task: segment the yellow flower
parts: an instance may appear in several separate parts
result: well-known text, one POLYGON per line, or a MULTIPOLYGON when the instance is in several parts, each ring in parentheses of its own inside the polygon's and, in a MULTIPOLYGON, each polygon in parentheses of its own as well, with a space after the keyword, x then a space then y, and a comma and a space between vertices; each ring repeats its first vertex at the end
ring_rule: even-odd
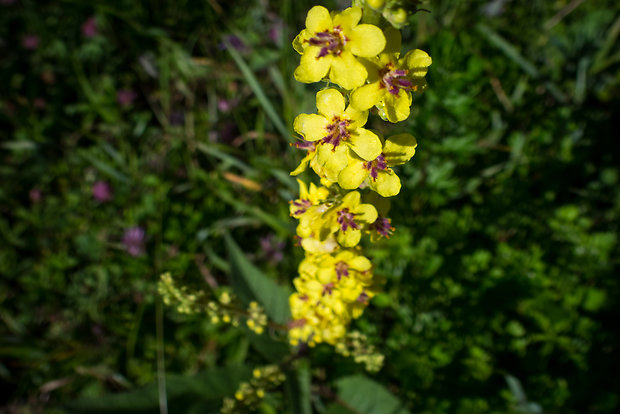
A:
POLYGON ((357 60, 355 56, 366 57, 373 57, 379 54, 385 47, 385 38, 381 30, 377 26, 366 24, 358 24, 362 15, 362 10, 357 7, 349 8, 339 13, 330 14, 328 10, 321 6, 314 6, 308 13, 306 20, 306 28, 294 39, 293 46, 296 51, 302 55, 300 64, 294 74, 296 80, 306 83, 317 82, 329 75, 330 80, 344 88, 349 90, 362 85, 366 80, 367 72, 363 64, 357 60))
POLYGON ((308 253, 320 254, 321 253, 331 253, 338 250, 339 246, 334 236, 331 235, 322 241, 310 237, 302 239, 301 244, 302 248, 308 253))
POLYGON ((398 134, 387 139, 384 144, 382 152, 375 160, 371 161, 364 160, 354 155, 349 159, 347 167, 342 170, 338 177, 338 184, 345 189, 357 189, 367 178, 369 187, 383 197, 390 197, 399 193, 401 186, 400 179, 390 167, 406 163, 414 155, 417 144, 416 140, 411 134, 398 134))
POLYGON ((300 341, 307 342, 311 345, 322 342, 334 344, 345 335, 347 327, 353 318, 359 317, 371 298, 376 294, 376 283, 373 278, 371 262, 353 249, 344 249, 335 254, 308 254, 299 267, 299 276, 294 281, 297 292, 290 296, 289 301, 293 321, 290 326, 289 339, 295 345, 300 341))
POLYGON ((325 225, 329 225, 329 233, 337 233, 336 238, 339 244, 344 247, 351 247, 355 246, 359 243, 363 226, 373 223, 376 219, 378 214, 374 206, 361 203, 361 197, 359 192, 353 191, 345 195, 341 203, 336 204, 329 209, 324 215, 326 221, 325 225))
POLYGON ((294 120, 294 129, 307 141, 316 143, 315 154, 308 156, 316 158, 318 173, 334 183, 338 180, 338 173, 347 165, 349 149, 362 159, 369 161, 374 160, 381 152, 381 142, 375 133, 361 127, 367 123, 368 111, 359 111, 350 106, 345 109, 345 99, 341 93, 334 89, 327 89, 318 92, 316 98, 318 114, 301 114, 294 120))
POLYGON ((318 205, 327 198, 329 194, 329 190, 324 187, 318 187, 313 183, 311 183, 309 189, 305 182, 298 179, 298 183, 300 187, 300 194, 299 199, 290 202, 290 212, 291 216, 298 218, 302 216, 310 207, 318 205))
POLYGON ((351 105, 361 111, 367 110, 376 105, 382 118, 394 123, 405 120, 409 117, 412 98, 411 92, 422 91, 426 86, 425 76, 432 60, 426 52, 418 49, 408 52, 404 57, 400 58, 401 39, 398 30, 391 28, 385 32, 388 43, 384 52, 377 57, 368 60, 369 73, 368 78, 369 83, 353 91, 351 98, 351 105))
POLYGON ((300 140, 290 145, 300 149, 307 151, 307 153, 301 161, 299 165, 289 174, 295 176, 300 174, 306 170, 311 161, 315 159, 316 149, 316 142, 313 142, 304 140, 300 140))

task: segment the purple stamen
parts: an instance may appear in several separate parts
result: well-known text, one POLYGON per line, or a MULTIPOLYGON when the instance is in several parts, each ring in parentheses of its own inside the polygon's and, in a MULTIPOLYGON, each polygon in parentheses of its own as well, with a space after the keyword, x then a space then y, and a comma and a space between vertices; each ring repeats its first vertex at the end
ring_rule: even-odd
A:
POLYGON ((339 282, 343 276, 349 277, 348 264, 340 260, 340 262, 336 263, 335 268, 338 280, 339 282))
POLYGON ((359 225, 354 221, 354 214, 349 212, 349 208, 345 208, 339 211, 338 210, 338 215, 337 222, 340 224, 342 231, 347 231, 349 227, 353 229, 360 229, 359 225))
POLYGON ((323 295, 327 294, 331 295, 332 293, 333 287, 334 289, 334 284, 331 282, 327 284, 326 283, 323 287, 323 291, 322 293, 323 295))
POLYGON ((328 134, 320 141, 324 144, 329 144, 333 145, 332 151, 334 151, 341 141, 346 139, 350 137, 348 129, 349 120, 343 120, 338 117, 334 117, 333 122, 326 127, 328 134))
POLYGON ((369 297, 364 290, 358 297, 356 301, 364 304, 368 304, 369 297))
POLYGON ((321 143, 324 144, 329 144, 333 145, 332 151, 336 151, 336 147, 341 144, 339 142, 350 137, 348 126, 349 126, 349 121, 334 117, 333 122, 327 126, 327 135, 322 138, 321 143))
POLYGON ((299 149, 310 151, 314 151, 316 148, 316 142, 309 141, 305 140, 300 140, 302 141, 297 141, 291 144, 293 146, 299 149))
POLYGON ((312 204, 310 200, 304 199, 299 199, 292 202, 293 206, 297 207, 298 209, 294 211, 294 215, 300 215, 306 212, 308 208, 312 206, 312 204))
POLYGON ((348 39, 342 32, 341 26, 335 26, 332 32, 328 31, 320 32, 316 33, 315 36, 307 40, 312 46, 322 46, 316 58, 320 58, 330 54, 337 56, 341 54, 348 39))
POLYGON ((382 71, 382 76, 381 85, 387 88, 390 93, 397 96, 401 88, 407 90, 413 88, 413 84, 410 80, 406 78, 407 72, 408 71, 400 69, 396 70, 389 70, 393 66, 388 63, 388 67, 382 71))
POLYGON ((379 170, 387 170, 387 163, 385 157, 382 152, 375 160, 364 163, 364 168, 368 170, 370 175, 373 180, 377 179, 379 170))
POLYGON ((375 222, 370 227, 384 237, 389 238, 393 231, 394 231, 394 227, 391 226, 391 219, 382 217, 378 217, 375 222))

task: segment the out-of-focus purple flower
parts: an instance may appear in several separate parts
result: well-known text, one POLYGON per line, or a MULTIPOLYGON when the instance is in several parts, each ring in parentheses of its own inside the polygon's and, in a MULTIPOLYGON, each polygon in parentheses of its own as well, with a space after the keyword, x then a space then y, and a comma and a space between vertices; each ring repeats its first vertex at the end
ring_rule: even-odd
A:
POLYGON ((128 253, 133 256, 139 256, 144 254, 145 248, 144 244, 145 232, 141 227, 133 227, 126 230, 123 237, 122 241, 128 253))
POLYGON ((99 34, 98 29, 96 21, 94 17, 90 17, 83 23, 81 27, 82 33, 85 37, 90 38, 95 36, 99 34))
POLYGON ((262 252, 264 257, 270 262, 275 264, 281 262, 283 258, 283 250, 285 246, 284 242, 275 238, 273 234, 260 238, 260 243, 262 252))
POLYGON ((136 99, 137 95, 134 91, 130 90, 118 90, 117 93, 117 103, 122 106, 127 106, 133 103, 134 100, 136 99))
POLYGON ((217 103, 218 109, 222 112, 228 112, 236 106, 237 106, 238 101, 235 99, 219 99, 217 103))
POLYGON ((22 46, 26 49, 31 50, 37 49, 39 45, 40 40, 38 36, 31 34, 23 37, 21 42, 22 46))
POLYGON ((112 188, 107 182, 103 181, 98 181, 93 184, 92 189, 92 194, 94 199, 99 202, 106 202, 112 200, 113 196, 112 195, 112 188))
POLYGON ((34 188, 29 191, 29 196, 30 200, 34 203, 36 203, 40 201, 42 197, 42 194, 40 190, 35 188, 34 188))
POLYGON ((245 52, 249 50, 246 44, 238 36, 232 35, 228 35, 224 37, 225 41, 220 44, 219 46, 221 50, 227 49, 226 48, 226 41, 231 46, 235 49, 241 52, 245 52))
POLYGON ((284 26, 284 25, 283 21, 277 18, 274 18, 270 28, 269 31, 269 37, 272 42, 279 46, 281 44, 282 40, 282 34, 284 26))

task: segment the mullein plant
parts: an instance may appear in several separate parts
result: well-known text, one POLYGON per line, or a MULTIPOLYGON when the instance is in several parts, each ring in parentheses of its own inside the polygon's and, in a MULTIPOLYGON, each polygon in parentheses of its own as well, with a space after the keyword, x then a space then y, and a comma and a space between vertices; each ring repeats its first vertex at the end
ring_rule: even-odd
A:
MULTIPOLYGON (((301 56, 301 61, 294 74, 295 80, 305 83, 328 81, 328 86, 316 94, 317 113, 297 115, 293 127, 301 137, 293 146, 308 152, 291 175, 296 176, 311 168, 319 178, 320 184, 299 180, 300 197, 290 202, 290 215, 299 220, 296 232, 305 254, 293 283, 297 291, 289 297, 292 320, 285 326, 268 320, 265 310, 253 300, 246 309, 229 289, 216 287, 214 296, 201 291, 194 293, 186 287, 178 285, 169 273, 162 274, 157 288, 166 306, 176 306, 179 313, 196 314, 206 311, 211 322, 245 326, 260 336, 268 329, 286 329, 289 343, 294 346, 328 343, 340 354, 351 357, 371 372, 380 369, 384 357, 360 333, 348 330, 352 320, 360 317, 372 298, 379 292, 381 281, 373 272, 373 265, 365 255, 360 243, 366 238, 373 242, 389 236, 394 230, 388 217, 389 199, 400 192, 401 182, 392 167, 407 163, 415 153, 417 142, 411 134, 401 133, 385 137, 378 132, 365 128, 371 109, 387 122, 396 123, 409 118, 413 95, 426 89, 425 76, 431 60, 427 53, 417 49, 401 54, 401 37, 398 29, 406 23, 408 15, 418 10, 416 0, 354 0, 354 5, 340 12, 331 12, 321 6, 315 6, 308 12, 305 29, 294 39, 293 47, 301 56)), ((278 387, 284 380, 283 369, 302 352, 279 364, 256 368, 251 379, 241 383, 234 396, 225 398, 221 413, 228 414, 256 406, 268 392, 278 387)))
MULTIPOLYGON (((401 188, 400 179, 392 167, 408 162, 415 153, 417 142, 411 134, 401 133, 386 137, 365 127, 371 110, 375 110, 384 121, 397 123, 408 119, 414 93, 419 93, 426 88, 425 76, 432 59, 427 53, 418 49, 401 53, 401 36, 398 29, 405 24, 409 13, 416 11, 417 2, 408 2, 409 10, 400 6, 403 2, 396 0, 354 1, 354 6, 339 12, 330 11, 321 6, 314 6, 307 14, 305 27, 294 40, 293 47, 301 56, 300 63, 294 73, 295 80, 304 83, 327 81, 327 87, 316 94, 316 113, 298 115, 294 121, 294 130, 301 136, 294 146, 307 152, 299 165, 291 174, 296 176, 310 168, 320 178, 320 185, 299 180, 300 197, 290 203, 290 215, 299 220, 296 232, 305 254, 293 283, 297 291, 288 298, 293 319, 289 326, 288 336, 291 345, 328 343, 339 352, 347 355, 361 341, 348 330, 351 321, 361 316, 368 303, 380 290, 380 279, 373 274, 373 264, 364 254, 361 242, 366 236, 373 242, 394 232, 390 218, 386 217, 389 207, 389 198, 397 195, 401 188)), ((361 361, 371 367, 381 361, 361 361)))

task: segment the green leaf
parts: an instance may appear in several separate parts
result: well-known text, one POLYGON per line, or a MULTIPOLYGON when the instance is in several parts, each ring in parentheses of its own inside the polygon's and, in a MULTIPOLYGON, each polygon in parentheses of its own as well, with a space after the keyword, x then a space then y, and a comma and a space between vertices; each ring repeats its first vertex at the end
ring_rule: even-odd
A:
POLYGON ((248 84, 256 96, 259 102, 267 115, 271 120, 280 134, 288 140, 292 140, 291 134, 285 126, 278 113, 266 95, 262 87, 250 68, 236 49, 224 38, 223 42, 231 56, 241 71, 248 84))
POLYGON ((606 300, 606 292, 602 290, 594 288, 589 288, 586 293, 584 301, 583 306, 587 311, 594 312, 600 309, 604 304, 606 300))
POLYGON ((517 48, 510 43, 501 36, 496 33, 489 27, 481 23, 479 23, 476 28, 489 42, 498 48, 510 59, 522 68, 529 75, 534 78, 539 78, 540 73, 534 64, 521 55, 517 48))
POLYGON ((297 414, 312 414, 312 410, 310 402, 311 392, 311 377, 310 366, 307 360, 302 360, 297 364, 297 368, 288 372, 285 387, 288 400, 292 413, 297 414))
POLYGON ((330 404, 324 412, 323 414, 359 414, 354 411, 352 411, 343 406, 339 404, 330 404))
MULTIPOLYGON (((198 405, 202 408, 211 407, 211 411, 201 411, 205 412, 218 412, 221 399, 235 392, 240 382, 250 377, 250 368, 243 366, 234 366, 214 369, 194 376, 167 375, 166 384, 169 412, 188 412, 198 405)), ((98 414, 113 413, 117 414, 130 413, 159 413, 159 400, 157 384, 151 384, 144 387, 124 393, 106 395, 96 398, 81 399, 69 404, 65 407, 69 412, 77 414, 83 413, 98 414)))
POLYGON ((90 162, 94 167, 102 173, 118 181, 127 183, 131 180, 126 175, 109 164, 97 158, 91 154, 87 152, 81 152, 81 157, 90 162))
POLYGON ((337 381, 338 395, 341 400, 351 409, 361 414, 409 414, 409 411, 405 409, 399 399, 388 391, 386 388, 370 379, 360 375, 361 376, 352 376, 343 378, 337 381))
POLYGON ((31 151, 37 149, 37 143, 33 141, 21 140, 17 141, 8 141, 1 144, 0 146, 9 150, 19 151, 20 150, 29 150, 31 151))
POLYGON ((203 152, 208 155, 215 157, 219 159, 225 163, 236 167, 242 171, 246 174, 253 172, 252 168, 234 156, 227 153, 227 150, 225 146, 209 143, 197 142, 196 145, 197 149, 203 152))
POLYGON ((268 277, 249 261, 236 243, 229 234, 224 233, 224 236, 230 259, 232 270, 230 274, 231 284, 233 288, 242 301, 248 303, 253 300, 257 300, 264 308, 269 317, 274 321, 282 324, 287 322, 291 319, 288 301, 289 291, 268 277))

